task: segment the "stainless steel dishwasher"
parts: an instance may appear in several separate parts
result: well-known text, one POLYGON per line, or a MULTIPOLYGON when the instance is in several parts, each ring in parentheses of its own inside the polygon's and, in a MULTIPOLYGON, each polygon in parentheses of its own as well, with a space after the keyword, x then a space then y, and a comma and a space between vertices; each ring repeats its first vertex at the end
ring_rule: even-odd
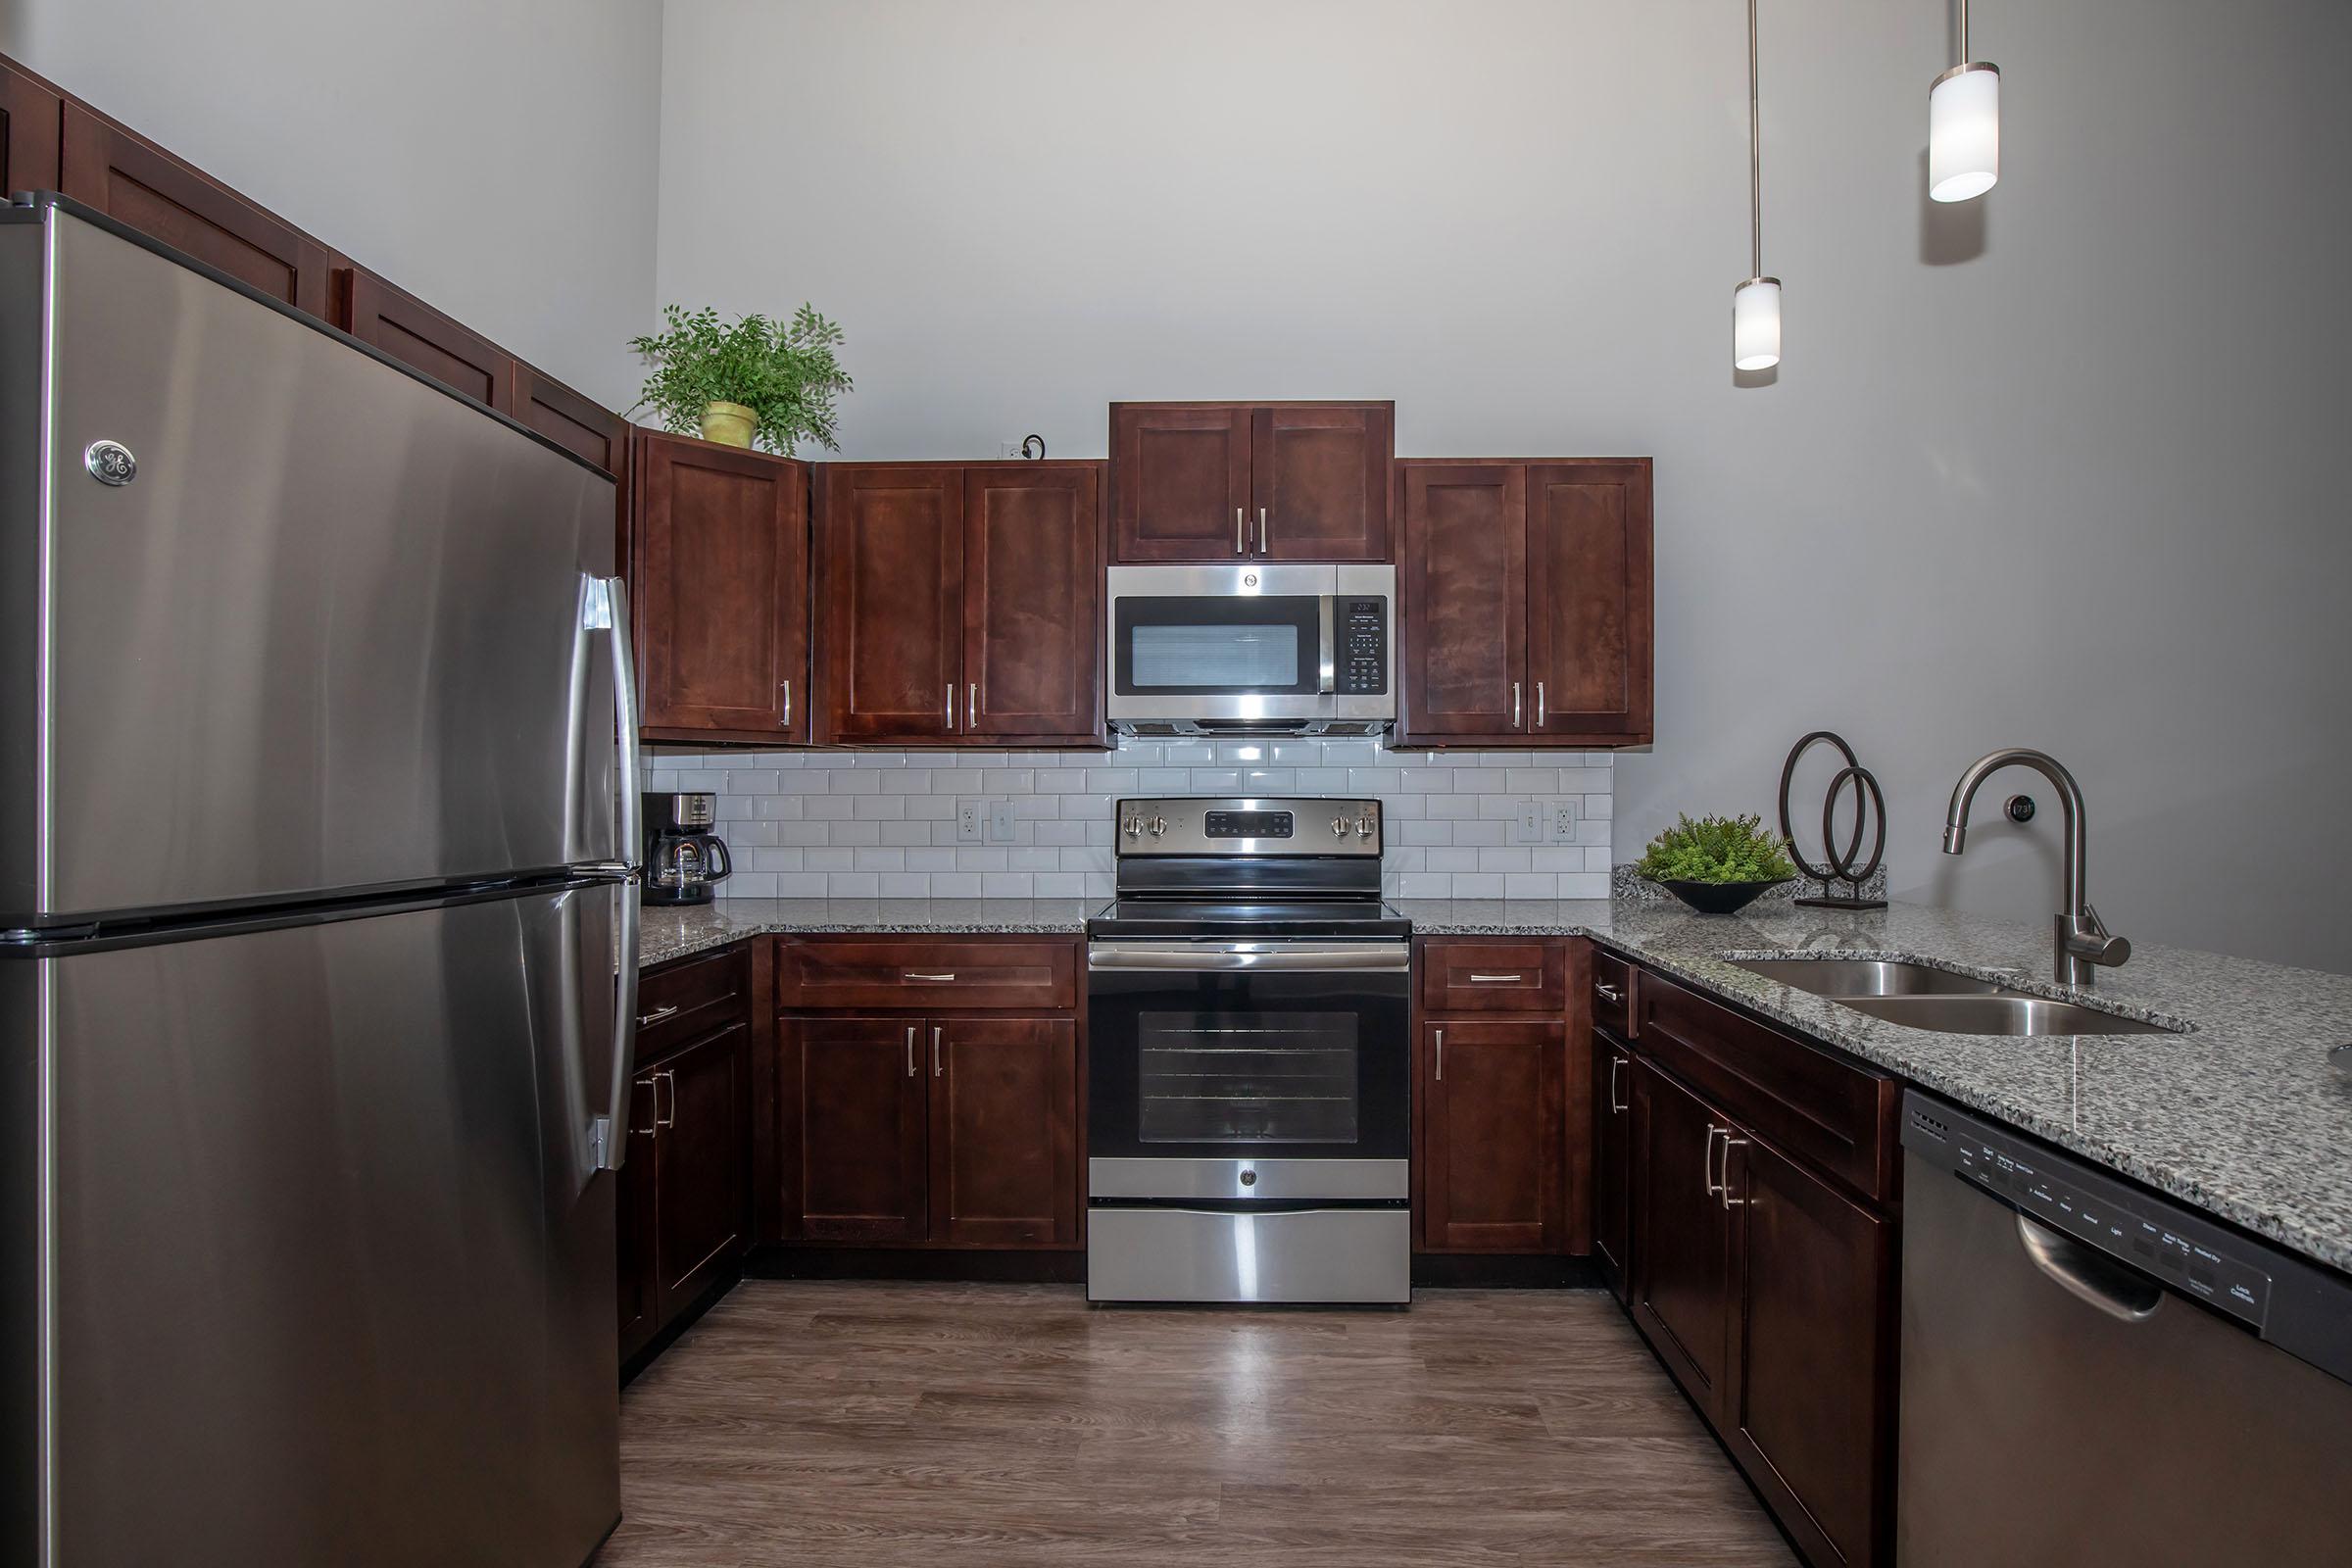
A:
POLYGON ((1906 1096, 1897 1560, 1903 1567, 2291 1565, 2352 1562, 2352 1282, 1916 1091, 1906 1096))

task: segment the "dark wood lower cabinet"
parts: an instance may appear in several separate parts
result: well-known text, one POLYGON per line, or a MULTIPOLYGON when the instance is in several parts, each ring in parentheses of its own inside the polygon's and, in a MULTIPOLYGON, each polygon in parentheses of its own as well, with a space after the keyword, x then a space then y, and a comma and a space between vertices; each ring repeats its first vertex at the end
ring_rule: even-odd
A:
POLYGON ((657 1095, 655 1260, 662 1314, 665 1318, 695 1301, 738 1262, 749 1244, 749 1025, 738 1023, 669 1057, 654 1074, 657 1095))
POLYGON ((956 1246, 1077 1246, 1079 1237, 1076 1024, 1069 1019, 965 1018, 931 1022, 930 1188, 931 1239, 956 1246))
POLYGON ((1631 1235, 1630 1212, 1630 1159, 1632 1137, 1633 1059, 1630 1051, 1602 1030, 1592 1031, 1594 1176, 1593 1257, 1606 1285, 1621 1302, 1627 1300, 1631 1235))
POLYGON ((1566 1025, 1554 1017, 1428 1020, 1421 1025, 1417 1080, 1421 1102, 1421 1250, 1432 1252, 1538 1253, 1563 1250, 1567 1244, 1566 1025))
POLYGON ((781 1161, 784 1240, 904 1245, 927 1238, 927 1023, 909 1018, 787 1018, 781 1026, 780 1116, 786 1144, 781 1161))
POLYGON ((660 1293, 654 1266, 655 1185, 654 1111, 655 1086, 650 1076, 641 1075, 632 1083, 625 1157, 615 1179, 616 1298, 620 1360, 625 1363, 648 1344, 661 1327, 660 1293))
POLYGON ((1709 1106, 1669 1078, 1638 1062, 1633 1071, 1632 1225, 1639 1249, 1630 1296, 1632 1315, 1690 1398, 1718 1426, 1722 1425, 1733 1335, 1734 1302, 1730 1214, 1713 1175, 1724 1122, 1709 1106))

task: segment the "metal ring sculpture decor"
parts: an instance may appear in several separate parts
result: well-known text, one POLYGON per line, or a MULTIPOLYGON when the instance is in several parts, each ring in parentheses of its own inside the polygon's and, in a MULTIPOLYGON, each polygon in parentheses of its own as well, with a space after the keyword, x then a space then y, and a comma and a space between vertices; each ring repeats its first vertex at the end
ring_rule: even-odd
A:
POLYGON ((1785 762, 1779 790, 1779 826, 1792 859, 1803 875, 1822 884, 1822 896, 1794 900, 1797 906, 1851 910, 1884 909, 1885 900, 1862 898, 1860 889, 1881 867, 1886 838, 1886 808, 1879 781, 1859 761, 1851 747, 1840 736, 1827 730, 1808 733, 1795 744, 1785 762), (1796 848, 1791 825, 1789 794, 1798 760, 1814 745, 1824 741, 1836 747, 1847 764, 1834 776, 1823 802, 1822 824, 1826 864, 1819 867, 1808 861, 1796 848), (1850 836, 1842 851, 1836 840, 1834 822, 1838 801, 1850 782, 1856 801, 1850 836), (1868 861, 1856 864, 1868 817, 1876 826, 1868 861), (1840 896, 1830 893, 1832 882, 1844 882, 1850 891, 1840 896))

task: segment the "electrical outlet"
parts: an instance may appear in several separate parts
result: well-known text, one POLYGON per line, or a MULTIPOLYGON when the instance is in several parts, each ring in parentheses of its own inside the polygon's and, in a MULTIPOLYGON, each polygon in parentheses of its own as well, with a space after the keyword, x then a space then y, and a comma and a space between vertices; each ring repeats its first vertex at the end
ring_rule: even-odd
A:
POLYGON ((1544 822, 1543 809, 1537 802, 1530 800, 1519 802, 1514 826, 1513 843, 1538 844, 1544 842, 1544 822))
POLYGON ((959 800, 956 804, 956 840, 960 843, 979 843, 985 840, 985 829, 983 809, 985 803, 979 801, 959 800))
POLYGON ((1022 457, 1020 438, 1000 440, 1000 459, 1016 460, 1022 457))
POLYGON ((1012 804, 1008 801, 989 803, 989 841, 997 843, 1012 843, 1015 836, 1014 827, 1015 819, 1012 804))
POLYGON ((1555 844, 1569 844, 1575 842, 1578 829, 1579 812, 1576 806, 1567 802, 1554 802, 1551 810, 1551 841, 1555 844))

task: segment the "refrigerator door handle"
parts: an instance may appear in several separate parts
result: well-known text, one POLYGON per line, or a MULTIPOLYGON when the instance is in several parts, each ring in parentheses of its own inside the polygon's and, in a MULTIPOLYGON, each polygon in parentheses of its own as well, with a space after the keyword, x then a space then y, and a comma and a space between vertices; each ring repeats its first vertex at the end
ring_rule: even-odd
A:
POLYGON ((616 738, 616 805, 617 858, 624 874, 613 890, 619 902, 612 1069, 607 1114, 594 1119, 591 1135, 599 1168, 618 1171, 625 1157, 627 1140, 617 1130, 626 1123, 630 1084, 634 1076, 634 1051, 641 945, 639 885, 644 842, 638 786, 641 770, 639 712, 627 593, 624 581, 617 576, 601 580, 605 628, 610 634, 616 738))

